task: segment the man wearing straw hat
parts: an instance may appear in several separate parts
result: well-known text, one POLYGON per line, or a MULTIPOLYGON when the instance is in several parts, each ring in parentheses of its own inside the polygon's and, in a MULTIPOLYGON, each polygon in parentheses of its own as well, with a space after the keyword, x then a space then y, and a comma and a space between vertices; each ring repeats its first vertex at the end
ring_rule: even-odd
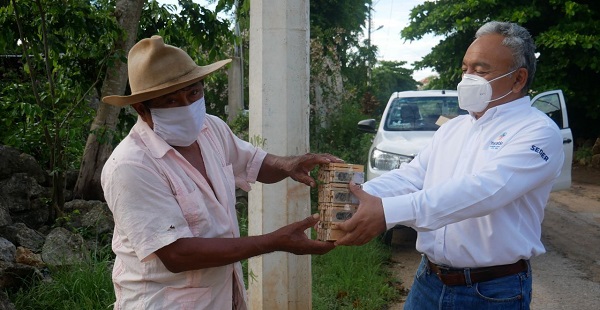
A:
POLYGON ((138 121, 108 159, 102 171, 102 184, 106 200, 115 220, 113 247, 116 257, 112 274, 116 298, 115 309, 246 309, 246 297, 240 260, 275 251, 284 251, 296 254, 323 254, 334 248, 333 244, 308 239, 304 231, 317 223, 319 216, 312 216, 264 235, 240 238, 235 206, 235 186, 248 191, 252 182, 275 183, 287 177, 314 187, 316 183, 308 174, 316 165, 342 161, 330 154, 309 154, 286 157, 276 156, 237 138, 222 120, 205 112, 203 78, 231 61, 224 60, 205 66, 199 66, 181 49, 165 44, 160 36, 142 40, 133 46, 128 56, 128 67, 131 96, 105 96, 102 101, 115 106, 131 105, 139 114, 138 121))

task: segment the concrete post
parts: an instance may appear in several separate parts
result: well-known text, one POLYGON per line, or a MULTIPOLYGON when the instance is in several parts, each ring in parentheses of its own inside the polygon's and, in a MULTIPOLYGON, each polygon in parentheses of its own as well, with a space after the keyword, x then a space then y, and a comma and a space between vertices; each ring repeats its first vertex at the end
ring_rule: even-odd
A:
POLYGON ((242 61, 240 57, 234 56, 230 65, 228 77, 228 106, 227 121, 230 125, 244 108, 243 101, 243 94, 242 71, 241 69, 242 65, 242 61))
MULTIPOLYGON (((264 0, 250 2, 250 72, 249 76, 250 92, 250 140, 256 145, 260 145, 270 153, 278 155, 299 155, 309 151, 309 0, 264 0)), ((311 309, 311 256, 297 256, 290 254, 278 252, 249 259, 249 309, 311 309)), ((272 185, 255 184, 249 195, 249 235, 269 233, 285 225, 302 219, 310 214, 310 194, 309 187, 289 179, 272 185)))

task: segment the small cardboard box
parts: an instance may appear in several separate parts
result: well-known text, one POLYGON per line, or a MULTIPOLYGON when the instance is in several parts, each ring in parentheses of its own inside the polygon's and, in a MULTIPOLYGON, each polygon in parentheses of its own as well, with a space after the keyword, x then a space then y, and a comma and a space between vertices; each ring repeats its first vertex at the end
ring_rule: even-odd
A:
POLYGON ((349 219, 356 213, 358 206, 354 205, 346 204, 346 205, 339 207, 328 206, 320 210, 320 220, 325 222, 336 223, 343 222, 349 219))
POLYGON ((318 176, 318 180, 322 181, 324 183, 344 183, 346 184, 353 180, 355 184, 360 184, 364 183, 364 171, 355 171, 351 170, 347 171, 327 170, 319 170, 318 176))
POLYGON ((334 229, 332 223, 322 222, 318 224, 317 233, 317 239, 321 241, 335 241, 339 239, 345 235, 344 231, 338 229, 334 229))
POLYGON ((324 170, 348 171, 363 172, 364 170, 364 166, 362 165, 351 164, 345 163, 329 163, 331 164, 327 164, 321 165, 321 169, 324 170))
POLYGON ((358 200, 350 191, 347 184, 333 183, 329 183, 325 184, 319 185, 318 200, 319 203, 324 203, 347 204, 357 204, 360 202, 358 200))

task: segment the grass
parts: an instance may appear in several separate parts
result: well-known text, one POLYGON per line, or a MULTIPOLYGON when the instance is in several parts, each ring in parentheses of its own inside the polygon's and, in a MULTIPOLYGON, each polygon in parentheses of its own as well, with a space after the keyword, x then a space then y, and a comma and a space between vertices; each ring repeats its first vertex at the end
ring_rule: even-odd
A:
MULTIPOLYGON (((401 297, 402 293, 391 285, 395 280, 390 278, 385 265, 389 260, 391 255, 391 249, 383 243, 381 239, 377 238, 365 245, 358 247, 338 247, 324 255, 312 255, 312 303, 315 310, 323 309, 329 310, 340 309, 385 309, 387 304, 401 297)), ((237 203, 238 216, 241 236, 247 236, 247 203, 237 203)), ((243 260, 242 266, 247 286, 247 260, 243 260)), ((313 239, 317 235, 313 229, 313 239)))
MULTIPOLYGON (((312 270, 313 286, 312 297, 313 309, 385 309, 387 304, 401 296, 389 283, 394 282, 389 276, 385 266, 391 254, 390 249, 378 238, 365 245, 358 247, 339 247, 324 255, 312 257, 312 270)), ((51 280, 37 281, 30 281, 26 287, 14 292, 6 291, 17 310, 36 310, 40 309, 65 310, 74 310, 111 309, 115 300, 111 277, 111 268, 114 256, 108 246, 99 253, 91 253, 89 261, 67 268, 54 268, 50 270, 51 280)), ((241 235, 247 235, 247 205, 238 205, 241 235)), ((247 273, 247 259, 242 262, 245 275, 247 273)))
POLYGON ((56 310, 74 310, 111 309, 115 299, 111 277, 112 255, 106 254, 99 258, 91 258, 87 261, 77 265, 66 268, 50 268, 51 280, 38 281, 30 282, 28 286, 12 294, 7 292, 15 306, 19 310, 37 310, 41 309, 56 310))
POLYGON ((365 245, 358 247, 338 247, 325 255, 312 257, 313 293, 313 309, 385 309, 389 303, 399 298, 401 294, 390 283, 394 282, 386 270, 386 264, 390 257, 391 253, 390 249, 382 243, 380 239, 375 239, 365 245))

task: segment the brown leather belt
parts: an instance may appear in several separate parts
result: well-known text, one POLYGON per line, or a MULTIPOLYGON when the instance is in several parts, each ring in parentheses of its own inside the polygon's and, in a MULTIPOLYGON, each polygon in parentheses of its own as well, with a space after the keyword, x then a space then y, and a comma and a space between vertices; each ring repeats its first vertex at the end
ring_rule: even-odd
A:
MULTIPOLYGON (((489 281, 498 278, 526 271, 528 268, 528 263, 522 259, 515 263, 507 265, 502 265, 478 268, 469 268, 471 283, 475 283, 489 281)), ((463 285, 467 285, 467 281, 465 277, 465 268, 454 268, 438 265, 435 264, 428 260, 428 266, 431 271, 433 271, 444 284, 450 286, 463 285)))

